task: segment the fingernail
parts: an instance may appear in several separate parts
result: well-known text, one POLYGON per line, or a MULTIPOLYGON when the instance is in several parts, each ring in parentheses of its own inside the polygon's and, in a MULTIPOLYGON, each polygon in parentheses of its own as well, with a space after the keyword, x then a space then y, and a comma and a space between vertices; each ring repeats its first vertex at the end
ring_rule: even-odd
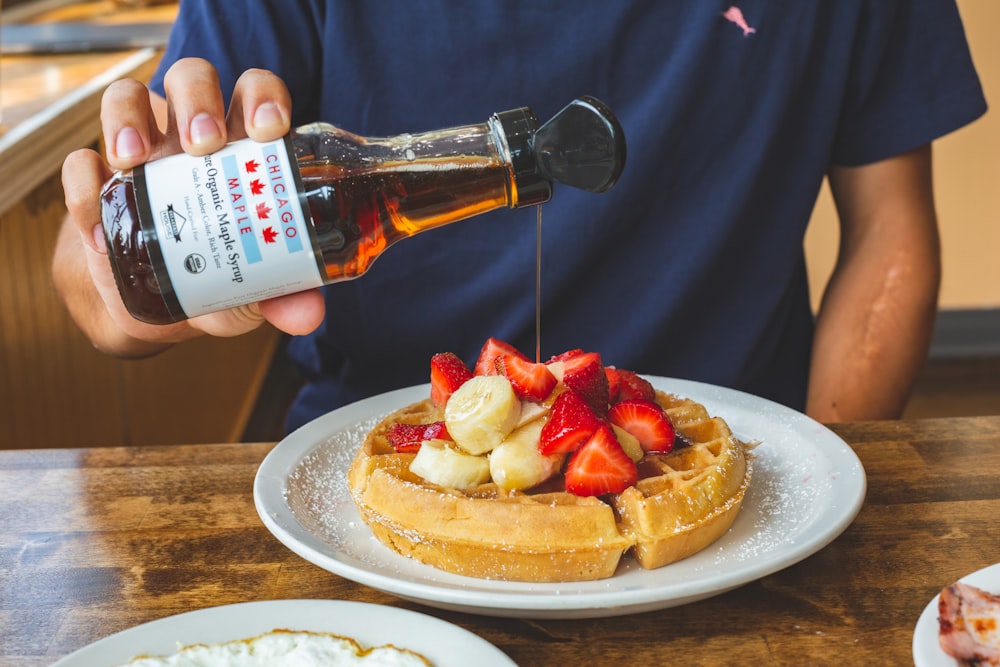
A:
POLYGON ((255 128, 264 128, 284 124, 284 117, 277 105, 273 103, 267 102, 258 106, 253 115, 253 124, 255 128))
POLYGON ((206 113, 200 113, 193 118, 190 125, 190 134, 192 143, 198 145, 215 141, 221 136, 218 126, 212 116, 206 113))
POLYGON ((120 130, 115 139, 115 152, 118 158, 129 158, 143 155, 145 148, 139 133, 135 128, 127 127, 120 130))

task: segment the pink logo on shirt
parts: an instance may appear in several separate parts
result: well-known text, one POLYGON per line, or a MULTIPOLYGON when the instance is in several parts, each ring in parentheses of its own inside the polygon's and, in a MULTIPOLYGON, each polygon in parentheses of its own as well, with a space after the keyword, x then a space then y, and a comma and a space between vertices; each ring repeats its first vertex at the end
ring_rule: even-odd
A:
POLYGON ((745 37, 756 32, 756 29, 748 24, 742 12, 736 5, 730 7, 721 15, 726 19, 740 27, 743 31, 745 37))

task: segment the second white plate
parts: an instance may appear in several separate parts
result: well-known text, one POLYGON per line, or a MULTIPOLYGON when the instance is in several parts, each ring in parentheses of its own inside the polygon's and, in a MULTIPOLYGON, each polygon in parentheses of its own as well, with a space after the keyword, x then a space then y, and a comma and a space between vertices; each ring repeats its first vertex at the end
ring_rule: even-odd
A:
POLYGON ((360 517, 347 489, 346 474, 358 446, 377 421, 391 411, 428 396, 427 384, 390 392, 341 408, 310 422, 281 441, 262 462, 254 482, 255 504, 266 527, 287 547, 305 559, 336 574, 398 596, 440 608, 497 616, 536 618, 578 618, 622 615, 684 604, 725 592, 794 564, 826 546, 850 524, 861 508, 867 488, 863 467, 852 449, 829 429, 798 412, 759 397, 703 383, 647 376, 656 388, 700 401, 711 413, 723 417, 739 438, 762 443, 754 449, 753 476, 742 510, 728 533, 708 548, 684 560, 655 570, 644 570, 627 556, 613 577, 599 581, 541 584, 476 579, 447 573, 398 555, 377 541, 360 517))
MULTIPOLYGON (((936 595, 925 607, 915 627, 912 648, 915 667, 958 667, 958 661, 946 654, 941 647, 938 639, 940 627, 938 616, 938 606, 940 595, 936 595)), ((1000 562, 962 577, 960 581, 992 593, 1000 594, 1000 562)))
POLYGON ((515 663, 493 645, 469 631, 431 616, 395 607, 340 600, 273 600, 218 606, 170 616, 133 627, 97 641, 59 660, 53 667, 111 667, 125 664, 140 654, 171 655, 182 647, 200 643, 208 645, 249 638, 280 628, 301 631, 326 632, 352 638, 366 648, 388 644, 418 652, 439 667, 463 667, 474 664, 478 667, 516 667, 515 663))

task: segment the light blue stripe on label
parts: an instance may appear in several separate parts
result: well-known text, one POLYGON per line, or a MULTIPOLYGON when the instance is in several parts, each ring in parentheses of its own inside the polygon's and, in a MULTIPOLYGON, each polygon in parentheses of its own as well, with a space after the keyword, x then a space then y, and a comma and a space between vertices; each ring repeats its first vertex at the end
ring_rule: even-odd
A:
POLYGON ((285 154, 283 144, 269 144, 264 147, 264 160, 275 202, 278 219, 281 223, 282 235, 289 253, 303 251, 303 246, 300 234, 301 230, 297 224, 297 195, 294 184, 285 168, 285 161, 281 158, 285 154))

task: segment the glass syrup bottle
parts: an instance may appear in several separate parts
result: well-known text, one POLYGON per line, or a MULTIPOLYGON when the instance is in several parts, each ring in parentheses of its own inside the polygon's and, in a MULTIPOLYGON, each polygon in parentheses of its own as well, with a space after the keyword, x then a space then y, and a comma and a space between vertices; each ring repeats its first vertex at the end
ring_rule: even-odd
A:
POLYGON ((625 138, 615 115, 597 99, 581 96, 540 127, 535 114, 527 106, 495 114, 484 123, 385 138, 365 138, 321 122, 294 128, 284 139, 273 142, 236 141, 214 154, 200 157, 178 154, 114 174, 101 193, 103 225, 111 264, 124 305, 136 319, 161 325, 362 275, 384 250, 402 238, 498 208, 537 205, 549 200, 555 181, 594 192, 604 192, 616 182, 625 163, 625 138))

